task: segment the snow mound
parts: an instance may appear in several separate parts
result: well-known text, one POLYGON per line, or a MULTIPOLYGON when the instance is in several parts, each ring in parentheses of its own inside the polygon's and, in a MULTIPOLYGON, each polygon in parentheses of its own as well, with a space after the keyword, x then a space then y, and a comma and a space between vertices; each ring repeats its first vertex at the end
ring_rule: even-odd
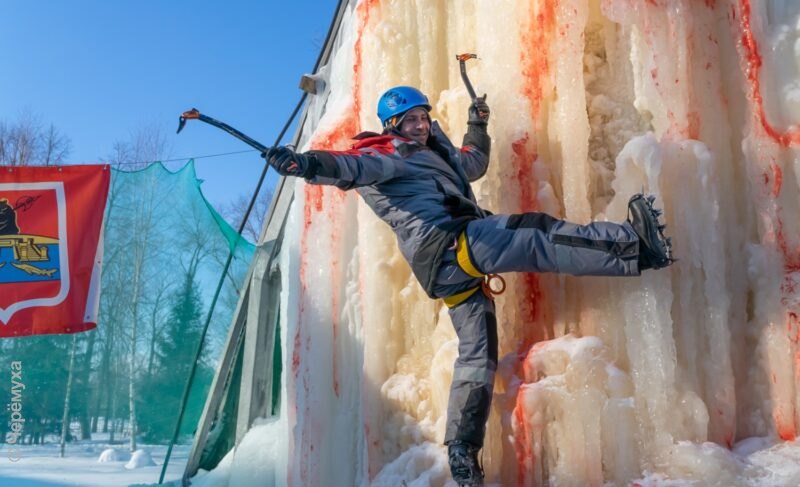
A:
POLYGON ((132 455, 130 461, 124 467, 128 469, 133 469, 156 465, 152 459, 149 451, 140 449, 135 451, 132 455))
POLYGON ((123 461, 127 460, 127 455, 119 450, 112 448, 108 448, 103 451, 98 459, 98 463, 102 463, 123 461))
MULTIPOLYGON (((199 468, 197 475, 191 479, 191 483, 192 487, 226 487, 229 485, 235 485, 229 482, 235 449, 231 449, 215 468, 211 471, 206 471, 199 468)), ((262 479, 265 483, 265 485, 269 485, 267 479, 262 479)))

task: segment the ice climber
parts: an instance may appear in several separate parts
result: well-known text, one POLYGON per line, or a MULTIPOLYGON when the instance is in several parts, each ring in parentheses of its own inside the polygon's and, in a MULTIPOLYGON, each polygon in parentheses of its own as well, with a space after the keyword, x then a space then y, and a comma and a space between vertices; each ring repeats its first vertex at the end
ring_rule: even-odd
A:
POLYGON ((384 128, 381 134, 367 132, 357 135, 352 150, 295 152, 291 147, 277 147, 262 155, 280 174, 302 177, 310 184, 332 185, 344 190, 356 189, 369 207, 396 232, 399 248, 423 288, 431 298, 444 298, 459 341, 459 354, 455 364, 449 398, 445 439, 452 476, 459 485, 483 485, 483 471, 476 454, 482 449, 499 355, 494 301, 482 285, 488 275, 507 272, 550 272, 599 276, 638 276, 642 270, 663 268, 672 262, 669 239, 665 239, 651 197, 635 194, 628 203, 629 218, 621 224, 600 221, 580 226, 539 212, 494 215, 480 208, 469 184, 486 174, 492 141, 486 130, 490 111, 484 94, 469 106, 467 131, 460 149, 454 146, 429 114, 431 107, 426 96, 414 87, 399 86, 386 91, 378 101, 377 114, 384 128))

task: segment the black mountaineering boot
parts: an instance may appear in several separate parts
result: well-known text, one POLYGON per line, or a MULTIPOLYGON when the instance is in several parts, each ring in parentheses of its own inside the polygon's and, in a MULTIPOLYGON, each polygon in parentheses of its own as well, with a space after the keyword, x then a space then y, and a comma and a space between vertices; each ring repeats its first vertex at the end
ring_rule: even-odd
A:
POLYGON ((483 485, 484 474, 478 460, 477 455, 479 448, 467 443, 459 441, 453 441, 448 444, 448 455, 451 472, 452 477, 459 487, 477 487, 483 485))
POLYGON ((645 196, 641 193, 635 195, 629 200, 628 207, 629 213, 628 220, 639 237, 639 248, 638 267, 640 271, 648 269, 658 269, 673 264, 671 239, 665 237, 663 231, 666 226, 659 223, 658 218, 662 212, 653 207, 654 195, 645 196))

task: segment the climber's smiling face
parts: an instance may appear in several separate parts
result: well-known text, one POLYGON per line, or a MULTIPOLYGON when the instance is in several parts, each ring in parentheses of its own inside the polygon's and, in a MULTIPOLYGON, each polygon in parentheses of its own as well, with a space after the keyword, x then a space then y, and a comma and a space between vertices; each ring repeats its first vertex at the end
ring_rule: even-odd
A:
POLYGON ((430 132, 431 122, 428 112, 423 107, 417 107, 408 111, 403 118, 399 128, 400 134, 409 139, 413 140, 422 144, 426 144, 430 132))

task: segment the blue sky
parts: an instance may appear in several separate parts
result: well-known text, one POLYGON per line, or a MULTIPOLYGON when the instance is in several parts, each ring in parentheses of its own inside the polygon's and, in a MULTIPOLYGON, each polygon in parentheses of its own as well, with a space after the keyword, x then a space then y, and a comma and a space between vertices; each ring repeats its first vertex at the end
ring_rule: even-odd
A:
MULTIPOLYGON (((99 1, 35 1, 13 0, 3 2, 3 27, 0 31, 0 120, 10 121, 26 110, 40 116, 44 123, 52 123, 72 140, 70 163, 98 163, 111 153, 114 142, 127 140, 131 133, 145 125, 162 125, 167 132, 170 146, 169 159, 246 150, 250 148, 224 132, 200 122, 189 123, 180 135, 175 134, 179 114, 193 107, 235 127, 263 143, 271 145, 302 93, 297 86, 302 74, 312 71, 337 5, 338 0, 244 1, 177 0, 99 1)), ((216 206, 253 191, 264 161, 254 152, 213 158, 196 159, 196 166, 205 196, 216 206)), ((290 142, 291 130, 283 141, 290 142)))

